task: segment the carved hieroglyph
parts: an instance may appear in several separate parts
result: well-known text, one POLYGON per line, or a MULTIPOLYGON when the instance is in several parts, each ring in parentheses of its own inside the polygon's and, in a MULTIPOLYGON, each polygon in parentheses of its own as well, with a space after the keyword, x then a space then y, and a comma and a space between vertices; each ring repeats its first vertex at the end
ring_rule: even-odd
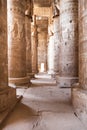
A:
POLYGON ((29 73, 32 73, 31 60, 31 27, 32 13, 31 4, 31 0, 26 0, 26 4, 25 13, 25 32, 26 46, 26 67, 27 73, 29 76, 29 73))
POLYGON ((21 0, 15 1, 17 0, 13 1, 15 0, 9 0, 8 5, 8 57, 9 57, 8 61, 9 77, 14 78, 25 77, 26 75, 26 49, 25 34, 25 8, 24 4, 25 4, 24 0, 20 1, 21 0))
POLYGON ((7 8, 8 6, 8 12, 7 10, 8 14, 8 70, 10 82, 22 82, 23 79, 25 80, 23 82, 26 82, 25 79, 27 80, 29 79, 26 79, 26 48, 25 31, 25 0, 19 1, 21 0, 9 0, 7 6, 8 4, 7 8), (17 81, 20 79, 22 78, 22 80, 20 81, 17 81))

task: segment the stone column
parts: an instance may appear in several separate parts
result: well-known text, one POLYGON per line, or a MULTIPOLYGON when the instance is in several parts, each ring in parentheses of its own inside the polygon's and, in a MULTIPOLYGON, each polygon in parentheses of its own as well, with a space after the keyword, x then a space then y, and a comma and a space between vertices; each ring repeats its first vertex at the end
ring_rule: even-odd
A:
POLYGON ((87 42, 87 15, 84 15, 86 13, 87 14, 87 1, 85 0, 81 0, 83 1, 79 0, 79 79, 80 87, 83 89, 87 90, 87 44, 86 46, 87 42))
POLYGON ((53 22, 49 27, 48 31, 49 29, 48 33, 49 32, 48 36, 49 35, 48 50, 48 74, 54 74, 54 39, 53 26, 53 22))
POLYGON ((38 37, 38 71, 41 72, 46 72, 47 70, 47 32, 45 31, 41 32, 39 32, 38 37), (42 67, 43 65, 43 69, 42 67))
POLYGON ((78 19, 79 23, 79 82, 78 86, 73 86, 76 87, 72 89, 72 100, 75 110, 76 113, 78 117, 82 120, 86 127, 87 127, 87 0, 80 0, 78 1, 79 5, 79 21, 78 19))
POLYGON ((60 20, 59 11, 57 7, 55 5, 55 9, 53 10, 55 10, 53 18, 54 34, 54 73, 57 74, 59 73, 59 51, 60 47, 59 49, 60 41, 60 20))
POLYGON ((19 1, 21 0, 9 0, 7 1, 8 7, 8 58, 9 56, 8 61, 8 65, 9 81, 10 83, 19 84, 21 84, 28 83, 29 78, 27 77, 26 70, 26 50, 25 33, 25 0, 19 1))
POLYGON ((30 18, 27 16, 25 16, 25 26, 26 30, 25 28, 26 37, 25 35, 26 39, 26 63, 27 75, 31 75, 29 74, 32 73, 31 62, 31 18, 30 18))
POLYGON ((35 74, 38 72, 37 67, 37 41, 38 43, 37 38, 37 29, 36 20, 36 16, 34 16, 34 20, 31 26, 31 34, 32 32, 31 37, 31 45, 32 59, 32 73, 35 74))
POLYGON ((31 9, 32 11, 31 6, 31 1, 29 0, 27 0, 26 3, 25 17, 25 31, 26 45, 26 65, 27 75, 30 76, 31 76, 32 71, 31 62, 31 24, 32 16, 31 9))
POLYGON ((38 18, 37 22, 38 30, 37 28, 38 32, 38 71, 41 72, 46 72, 47 70, 47 43, 48 29, 48 19, 44 17, 43 17, 39 20, 38 18))
POLYGON ((15 89, 8 87, 8 68, 7 53, 7 48, 8 50, 7 45, 7 0, 0 0, 0 112, 5 110, 13 104, 16 99, 16 93, 15 89))
POLYGON ((61 39, 60 52, 59 69, 59 75, 58 82, 60 87, 70 87, 72 84, 77 82, 78 80, 78 18, 77 20, 78 14, 78 0, 61 0, 60 3, 60 23, 61 29, 60 27, 61 35, 61 39))

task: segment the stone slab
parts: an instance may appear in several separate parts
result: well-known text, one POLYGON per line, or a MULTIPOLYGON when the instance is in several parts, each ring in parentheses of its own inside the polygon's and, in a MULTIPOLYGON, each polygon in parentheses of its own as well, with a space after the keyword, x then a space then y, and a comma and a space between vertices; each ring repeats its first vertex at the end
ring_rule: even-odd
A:
POLYGON ((35 74, 35 78, 39 78, 37 79, 41 78, 40 79, 46 78, 44 79, 51 79, 53 77, 51 75, 44 73, 38 73, 40 74, 35 74))
POLYGON ((56 85, 56 80, 50 79, 32 79, 29 81, 33 84, 35 84, 40 85, 38 84, 42 85, 40 84, 45 85, 56 85))
POLYGON ((85 129, 83 124, 82 123, 75 115, 73 111, 73 109, 70 102, 70 98, 71 92, 70 88, 61 89, 56 86, 47 86, 43 87, 37 86, 36 87, 32 87, 27 89, 23 96, 22 102, 19 104, 6 121, 4 126, 3 129, 4 130, 87 130, 87 129, 85 129))
POLYGON ((22 98, 22 96, 17 96, 17 98, 9 108, 5 111, 1 113, 0 114, 0 129, 2 127, 4 122, 7 118, 16 105, 22 98))
POLYGON ((58 76, 56 77, 57 83, 59 86, 60 87, 71 87, 73 84, 78 82, 78 77, 62 77, 58 76))
POLYGON ((87 91, 80 88, 72 88, 72 102, 74 109, 75 112, 79 119, 80 119, 85 125, 87 129, 87 91))

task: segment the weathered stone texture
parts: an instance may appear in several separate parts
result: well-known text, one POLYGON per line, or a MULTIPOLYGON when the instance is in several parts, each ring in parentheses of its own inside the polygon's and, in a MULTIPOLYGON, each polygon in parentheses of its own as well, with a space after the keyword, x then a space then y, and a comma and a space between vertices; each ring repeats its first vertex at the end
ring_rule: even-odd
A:
POLYGON ((27 74, 31 73, 32 72, 31 63, 31 19, 27 16, 25 16, 25 30, 26 44, 26 64, 27 74))
POLYGON ((60 41, 60 21, 59 16, 54 16, 54 24, 53 22, 54 26, 54 71, 57 75, 59 71, 59 51, 60 47, 59 49, 60 41))
POLYGON ((85 89, 87 89, 87 44, 86 46, 87 42, 87 1, 85 0, 80 0, 79 3, 79 82, 81 87, 85 89))
POLYGON ((37 38, 37 26, 36 25, 32 23, 31 28, 31 33, 32 31, 31 38, 31 46, 32 60, 32 73, 37 73, 37 41, 38 43, 37 38))
POLYGON ((9 0, 8 3, 8 57, 9 57, 8 61, 9 77, 12 78, 16 78, 25 77, 26 75, 26 52, 25 31, 25 1, 23 0, 22 1, 18 0, 19 1, 13 0, 9 0))
POLYGON ((32 72, 31 63, 31 21, 32 17, 31 6, 31 1, 29 0, 26 1, 25 12, 25 32, 26 46, 26 66, 27 74, 30 75, 28 74, 32 72))
POLYGON ((84 90, 80 88, 76 88, 72 89, 72 101, 74 108, 74 110, 79 119, 83 122, 83 123, 87 128, 87 92, 84 90))
POLYGON ((7 9, 6 11, 7 7, 7 3, 6 5, 7 1, 6 0, 2 0, 4 1, 0 0, 0 89, 2 89, 6 87, 7 87, 8 83, 8 75, 7 66, 8 68, 7 63, 7 18, 6 20, 7 16, 7 9))
POLYGON ((9 0, 7 5, 8 9, 8 70, 10 81, 11 83, 11 79, 14 84, 17 79, 18 78, 22 78, 26 77, 26 49, 25 32, 25 0, 19 1, 21 0, 9 0))
POLYGON ((7 45, 7 0, 0 0, 0 112, 4 111, 5 110, 13 104, 13 103, 16 99, 16 93, 15 89, 11 88, 8 87, 8 64, 7 59, 8 61, 7 56, 7 48, 8 50, 7 45))
POLYGON ((10 87, 7 88, 2 91, 0 91, 0 112, 1 112, 9 108, 10 106, 11 108, 11 104, 12 105, 15 103, 16 99, 16 90, 13 88, 8 88, 10 87))
POLYGON ((60 3, 60 22, 61 28, 60 26, 61 38, 60 52, 59 69, 59 83, 61 87, 61 82, 63 86, 67 86, 67 84, 69 82, 71 83, 69 84, 68 85, 72 86, 71 85, 76 82, 77 82, 78 72, 78 1, 76 0, 61 0, 60 3))
POLYGON ((75 111, 77 115, 80 119, 85 125, 87 128, 87 44, 86 46, 87 42, 87 1, 85 0, 80 0, 78 1, 79 5, 78 8, 79 6, 79 88, 73 88, 72 91, 72 101, 74 108, 75 111))

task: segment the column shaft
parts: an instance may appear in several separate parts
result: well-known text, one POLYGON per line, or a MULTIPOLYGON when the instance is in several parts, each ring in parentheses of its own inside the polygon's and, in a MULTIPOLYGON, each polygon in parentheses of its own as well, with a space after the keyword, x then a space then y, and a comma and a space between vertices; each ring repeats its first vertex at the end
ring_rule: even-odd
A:
POLYGON ((26 46, 26 65, 27 75, 30 75, 32 73, 31 62, 31 27, 32 13, 32 9, 33 9, 31 5, 32 3, 32 1, 30 0, 26 0, 26 2, 25 6, 26 4, 25 9, 25 32, 26 46))
POLYGON ((53 28, 53 24, 54 23, 50 24, 48 29, 49 35, 48 33, 49 37, 48 48, 48 74, 54 74, 54 39, 53 28))
POLYGON ((7 1, 8 7, 8 58, 9 56, 8 61, 8 70, 10 83, 20 84, 21 83, 26 83, 28 82, 28 78, 26 76, 26 50, 25 33, 25 0, 19 1, 21 0, 9 0, 7 1))
POLYGON ((32 59, 32 73, 34 73, 34 74, 38 72, 37 67, 37 31, 36 20, 36 16, 34 16, 34 23, 32 23, 31 28, 32 32, 31 30, 32 33, 31 38, 31 45, 32 59))
POLYGON ((78 1, 76 0, 61 0, 60 3, 60 21, 61 29, 60 27, 61 34, 61 38, 60 53, 60 57, 59 66, 60 64, 59 73, 59 85, 65 87, 63 86, 68 87, 69 85, 69 87, 74 83, 78 81, 78 18, 77 20, 78 14, 78 1))
POLYGON ((0 89, 3 89, 7 87, 8 85, 8 68, 7 53, 7 48, 8 50, 7 45, 7 0, 3 0, 3 1, 0 0, 0 6, 1 4, 0 10, 1 14, 0 12, 0 89), (5 3, 6 1, 6 5, 5 3))
POLYGON ((72 90, 72 101, 74 108, 74 110, 78 117, 83 123, 86 128, 87 126, 87 0, 80 0, 78 1, 79 5, 78 7, 79 7, 78 11, 79 9, 79 21, 78 19, 79 23, 79 82, 78 86, 74 86, 74 88, 72 90))
POLYGON ((87 15, 84 14, 87 14, 87 4, 86 0, 80 0, 79 3, 79 79, 80 87, 84 89, 87 89, 87 44, 86 46, 87 42, 87 15))
POLYGON ((25 16, 25 30, 26 44, 26 64, 27 74, 30 75, 28 74, 32 73, 31 62, 31 18, 30 18, 27 16, 25 16))
POLYGON ((7 49, 8 49, 7 44, 7 0, 0 0, 0 112, 4 111, 5 110, 9 108, 7 107, 10 107, 16 100, 16 93, 15 89, 8 87, 8 68, 7 49))
POLYGON ((59 16, 54 16, 54 24, 53 22, 54 26, 54 70, 55 74, 58 74, 59 72, 59 51, 60 47, 59 49, 60 41, 60 21, 59 16))

